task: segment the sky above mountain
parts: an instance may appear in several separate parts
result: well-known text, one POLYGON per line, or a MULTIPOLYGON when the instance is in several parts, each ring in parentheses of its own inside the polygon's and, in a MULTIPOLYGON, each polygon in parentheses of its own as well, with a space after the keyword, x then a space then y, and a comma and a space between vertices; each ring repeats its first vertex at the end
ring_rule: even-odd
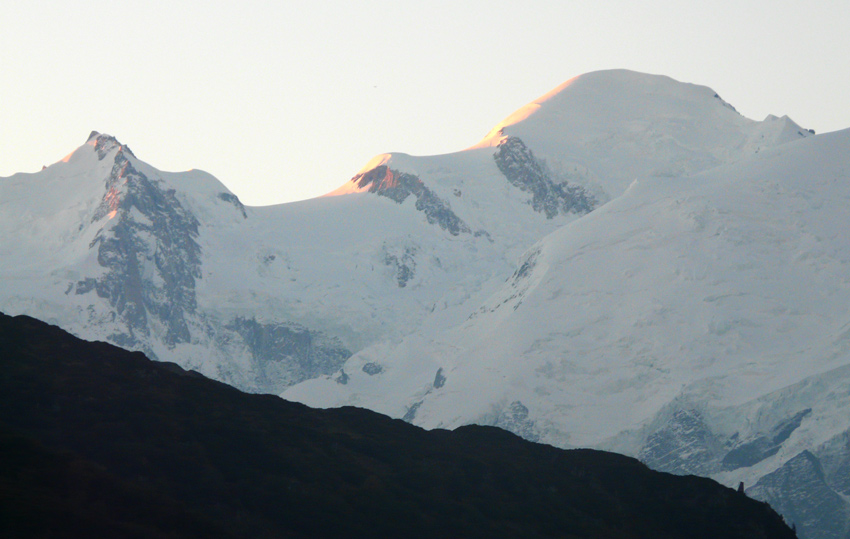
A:
POLYGON ((164 1, 138 2, 85 0, 73 3, 50 1, 0 3, 0 176, 41 169, 81 144, 92 129, 114 134, 159 168, 178 171, 199 167, 215 175, 248 205, 263 205, 314 197, 332 190, 353 176, 373 155, 394 150, 421 155, 452 152, 476 144, 500 119, 575 75, 600 69, 627 68, 710 86, 747 117, 760 120, 768 114, 788 115, 804 127, 824 132, 850 127, 846 97, 850 92, 850 40, 844 33, 850 5, 843 1, 774 1, 690 3, 654 0, 638 4, 608 0, 522 3, 499 0, 457 2, 282 2, 164 1))

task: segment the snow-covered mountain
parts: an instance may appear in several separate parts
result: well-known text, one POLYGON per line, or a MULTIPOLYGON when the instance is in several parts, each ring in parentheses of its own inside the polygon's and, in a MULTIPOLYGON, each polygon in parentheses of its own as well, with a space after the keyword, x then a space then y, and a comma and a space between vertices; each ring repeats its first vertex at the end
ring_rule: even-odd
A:
POLYGON ((731 485, 743 479, 753 495, 769 500, 810 537, 847 537, 850 453, 846 336, 850 322, 846 240, 850 131, 816 136, 786 118, 746 119, 708 88, 617 69, 579 76, 512 114, 469 150, 441 156, 380 155, 328 197, 277 206, 248 208, 214 178, 202 172, 165 173, 143 163, 113 137, 96 133, 69 157, 39 172, 0 178, 0 311, 36 316, 87 338, 103 339, 177 363, 248 390, 272 392, 316 406, 360 405, 428 427, 451 427, 474 422, 500 425, 525 437, 565 447, 592 446, 632 454, 661 470, 709 475, 731 485))
POLYGON ((354 352, 381 340, 400 338, 421 325, 426 315, 446 326, 465 318, 464 301, 491 291, 485 286, 509 271, 514 259, 539 237, 595 207, 596 201, 579 186, 556 183, 527 149, 515 155, 506 149, 502 154, 519 171, 530 167, 536 188, 545 188, 546 208, 530 205, 533 195, 520 178, 516 187, 501 174, 491 148, 435 160, 387 156, 355 177, 349 185, 364 193, 326 197, 282 206, 247 208, 216 179, 202 172, 168 173, 153 169, 111 136, 93 132, 86 143, 60 162, 34 174, 19 174, 0 180, 0 229, 3 233, 0 308, 9 313, 35 315, 89 338, 102 339, 181 364, 250 391, 278 392, 295 382, 333 372, 354 352))
POLYGON ((394 346, 366 349, 347 360, 348 383, 342 388, 327 379, 308 380, 283 394, 315 406, 354 404, 401 417, 428 428, 452 428, 471 421, 502 426, 528 438, 563 447, 600 447, 638 456, 656 469, 712 476, 732 486, 743 480, 753 495, 772 501, 804 531, 827 520, 834 537, 845 537, 850 449, 850 241, 845 232, 850 226, 850 129, 787 144, 742 161, 685 178, 640 178, 621 196, 580 219, 553 232, 527 251, 508 280, 461 323, 433 339, 414 334, 394 346), (372 376, 360 365, 379 364, 382 372, 372 376))

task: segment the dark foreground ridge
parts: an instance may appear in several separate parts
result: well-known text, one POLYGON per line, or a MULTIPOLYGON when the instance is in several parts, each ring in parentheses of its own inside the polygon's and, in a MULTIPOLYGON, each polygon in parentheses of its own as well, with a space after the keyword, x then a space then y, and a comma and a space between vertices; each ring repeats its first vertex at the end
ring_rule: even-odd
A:
POLYGON ((651 471, 635 459, 593 450, 566 451, 528 442, 497 428, 470 426, 452 431, 428 431, 355 407, 318 411, 271 396, 246 394, 192 372, 105 344, 86 342, 30 317, 0 318, 0 537, 397 537, 792 538, 794 534, 768 506, 704 478, 675 476, 651 471))

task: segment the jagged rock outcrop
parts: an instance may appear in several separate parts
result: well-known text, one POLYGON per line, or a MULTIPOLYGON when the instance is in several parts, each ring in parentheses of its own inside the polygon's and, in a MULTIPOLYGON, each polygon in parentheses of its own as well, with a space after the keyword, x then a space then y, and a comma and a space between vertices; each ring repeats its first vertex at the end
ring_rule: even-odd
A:
POLYGON ((442 388, 445 384, 447 379, 446 375, 443 372, 443 368, 439 368, 437 371, 432 385, 436 389, 442 388))
POLYGON ((529 418, 529 409, 520 401, 514 401, 500 412, 493 425, 514 433, 523 438, 535 442, 539 440, 539 436, 535 429, 534 421, 529 418))
MULTIPOLYGON (((843 497, 850 493, 848 474, 850 467, 850 435, 847 431, 812 451, 805 450, 785 462, 772 472, 763 476, 746 490, 747 495, 771 504, 789 523, 793 523, 804 538, 845 539, 850 536, 850 503, 843 497)), ((812 408, 805 408, 778 421, 766 430, 753 433, 741 440, 737 431, 731 436, 718 435, 712 431, 704 413, 683 406, 674 412, 649 435, 640 455, 641 460, 654 469, 682 475, 691 474, 724 476, 724 472, 750 468, 776 455, 812 412, 812 408)))
POLYGON ((249 350, 253 359, 257 389, 266 392, 275 393, 292 384, 323 375, 329 375, 336 372, 351 354, 339 340, 309 329, 294 323, 261 322, 253 318, 238 317, 224 327, 235 332, 242 338, 249 350))
POLYGON ((379 364, 372 362, 368 362, 363 365, 362 370, 368 375, 373 376, 379 374, 383 371, 383 367, 379 364))
POLYGON ((767 502, 781 514, 787 522, 795 525, 801 537, 817 537, 821 539, 847 539, 849 530, 848 526, 850 514, 850 504, 830 488, 826 481, 820 461, 812 452, 805 450, 787 462, 779 469, 762 477, 754 486, 747 489, 746 493, 753 497, 767 502))
POLYGON ((811 409, 807 408, 775 426, 768 434, 758 436, 751 440, 739 443, 723 457, 721 465, 724 470, 734 470, 739 468, 752 466, 777 453, 782 445, 800 425, 804 418, 811 414, 811 409))
POLYGON ((499 169, 509 182, 523 191, 531 193, 532 197, 529 202, 534 210, 544 214, 550 219, 561 213, 565 214, 570 213, 583 214, 592 211, 597 205, 595 198, 579 186, 573 186, 565 182, 557 182, 553 181, 545 163, 535 157, 532 152, 519 137, 506 137, 499 144, 493 156, 499 169))
POLYGON ((409 406, 406 411, 402 418, 403 421, 411 423, 415 420, 416 414, 418 410, 422 405, 422 401, 417 401, 409 406))
POLYGON ((359 188, 365 188, 370 192, 390 199, 398 203, 404 202, 410 195, 416 199, 415 205, 416 209, 424 213, 429 223, 436 224, 451 234, 456 236, 462 233, 471 233, 470 228, 452 211, 448 202, 443 200, 431 190, 415 175, 391 169, 385 165, 380 165, 366 172, 355 176, 350 180, 359 188))
POLYGON ((709 475, 717 470, 717 455, 720 449, 720 444, 705 421, 702 413, 692 409, 677 409, 671 416, 666 423, 650 435, 640 453, 639 458, 653 469, 684 475, 690 474, 709 475))
POLYGON ((416 247, 412 246, 405 246, 393 249, 385 245, 383 249, 384 255, 383 261, 384 265, 391 269, 395 280, 399 288, 403 288, 415 277, 416 263, 416 247))
POLYGON ((163 187, 161 182, 149 178, 132 164, 125 153, 133 155, 112 136, 97 134, 95 148, 100 160, 104 159, 117 147, 109 176, 105 180, 105 193, 92 218, 93 223, 103 221, 103 226, 89 247, 97 249, 97 263, 106 270, 98 278, 90 277, 78 282, 75 288, 76 295, 93 292, 107 300, 126 326, 126 333, 111 335, 112 342, 131 347, 141 347, 140 338, 150 336, 150 316, 165 327, 164 343, 169 346, 191 341, 187 317, 195 312, 197 305, 195 290, 196 280, 201 278, 200 263, 201 249, 197 241, 199 222, 179 201, 174 190, 163 187))
POLYGON ((818 448, 816 452, 821 462, 825 478, 830 487, 839 493, 844 496, 850 496, 850 429, 836 436, 818 448))
POLYGON ((218 198, 235 206, 239 210, 243 217, 243 218, 247 219, 247 213, 244 206, 241 202, 237 196, 231 193, 218 193, 218 198))

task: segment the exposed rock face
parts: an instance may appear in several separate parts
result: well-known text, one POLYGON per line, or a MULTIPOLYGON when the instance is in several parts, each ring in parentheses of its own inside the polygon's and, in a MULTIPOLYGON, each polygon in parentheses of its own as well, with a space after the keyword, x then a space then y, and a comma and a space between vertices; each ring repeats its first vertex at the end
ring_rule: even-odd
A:
POLYGON ((545 163, 535 157, 532 151, 517 137, 508 137, 500 142, 494 158, 500 171, 513 185, 525 192, 531 193, 532 197, 529 202, 534 210, 544 214, 550 219, 560 214, 574 213, 583 214, 590 212, 597 206, 596 200, 581 187, 569 185, 565 182, 557 183, 553 181, 545 163))
POLYGON ((412 423, 416 416, 417 411, 422 404, 422 401, 418 401, 409 406, 406 412, 402 418, 404 422, 412 423))
POLYGON ((821 446, 816 452, 821 462, 826 480, 833 489, 844 496, 850 496, 850 431, 846 431, 821 446))
POLYGON ((356 176, 350 180, 360 188, 368 187, 368 191, 391 199, 398 203, 402 203, 411 195, 416 198, 415 208, 424 213, 430 224, 436 224, 451 234, 456 236, 462 233, 470 233, 469 227, 452 211, 448 202, 441 199, 432 191, 416 176, 391 169, 385 165, 381 165, 369 171, 356 176))
POLYGON ((437 372, 432 386, 436 389, 442 388, 445 384, 447 378, 444 374, 442 368, 439 368, 437 372))
POLYGON ((336 339, 293 323, 262 323, 253 318, 249 319, 239 317, 225 327, 238 333, 244 341, 253 357, 258 387, 263 391, 278 392, 289 385, 312 378, 337 372, 351 353, 336 339))
POLYGON ((519 401, 514 401, 500 413, 493 425, 514 433, 528 440, 536 442, 540 439, 535 429, 534 421, 529 418, 529 409, 519 401))
POLYGON ((742 443, 725 455, 722 461, 722 469, 727 470, 733 470, 743 467, 749 467, 777 453, 781 446, 800 425, 803 419, 811 413, 810 408, 798 413, 775 426, 769 434, 756 437, 755 439, 742 443))
POLYGON ((226 202, 233 204, 241 213, 244 216, 242 217, 247 219, 247 213, 244 206, 236 195, 229 193, 218 193, 218 198, 226 202))
POLYGON ((383 371, 383 367, 379 364, 373 362, 369 362, 364 364, 362 368, 363 372, 371 376, 379 374, 383 371))
MULTIPOLYGON (((768 503, 784 516, 787 522, 795 524, 803 538, 850 538, 850 503, 846 498, 850 492, 850 430, 839 435, 812 451, 803 451, 771 473, 763 476, 757 483, 746 490, 747 495, 768 503)), ((755 433, 742 440, 737 432, 730 437, 718 435, 712 431, 703 413, 684 407, 673 412, 669 419, 650 434, 639 456, 641 460, 654 469, 680 475, 696 474, 707 475, 751 467, 777 454, 792 435, 812 413, 812 409, 806 408, 779 421, 765 431, 755 433)))
POLYGON ((472 313, 469 317, 471 319, 481 314, 489 312, 493 312, 505 306, 511 306, 514 311, 518 309, 522 304, 525 295, 531 286, 530 279, 538 263, 538 259, 541 253, 539 248, 528 252, 520 266, 507 281, 509 284, 509 288, 505 287, 505 294, 501 297, 496 297, 489 303, 482 305, 477 311, 472 313))
POLYGON ((659 429, 650 435, 638 458, 654 469, 683 475, 690 474, 709 475, 717 470, 717 455, 720 450, 720 444, 713 434, 698 410, 681 409, 674 412, 667 422, 659 429))
POLYGON ((125 346, 140 346, 138 338, 150 335, 149 315, 165 326, 164 343, 169 346, 190 341, 190 335, 186 317, 196 311, 195 283, 201 278, 200 261, 201 249, 197 242, 199 224, 196 218, 181 205, 173 190, 162 188, 160 182, 150 179, 132 165, 124 152, 132 154, 112 137, 99 134, 95 147, 100 159, 104 159, 112 149, 119 145, 110 174, 105 180, 106 192, 91 221, 108 220, 92 243, 91 248, 97 247, 97 262, 106 270, 100 277, 81 280, 76 284, 76 294, 84 294, 93 291, 107 300, 127 327, 127 334, 111 336, 112 341, 125 346), (147 271, 153 265, 154 271, 147 271))
POLYGON ((335 379, 336 383, 340 384, 341 385, 346 385, 348 382, 350 377, 349 377, 347 373, 345 373, 344 369, 340 369, 339 374, 335 379))
MULTIPOLYGON (((200 239, 208 223, 202 221, 209 206, 230 205, 246 219, 249 214, 236 196, 213 184, 213 189, 201 184, 193 197, 175 190, 169 179, 148 168, 114 137, 93 132, 80 152, 95 152, 98 173, 90 178, 98 193, 86 213, 81 213, 80 232, 91 226, 91 233, 82 245, 89 250, 96 264, 79 272, 70 272, 65 295, 79 296, 79 319, 87 316, 91 325, 107 323, 111 329, 103 334, 108 341, 126 348, 143 351, 151 357, 163 359, 173 352, 194 367, 204 363, 206 355, 222 354, 221 361, 206 372, 245 391, 278 393, 290 385, 311 378, 336 372, 351 353, 340 341, 314 329, 286 320, 257 321, 249 314, 217 313, 198 298, 202 275, 208 270, 200 239), (194 347, 207 351, 194 354, 186 351, 194 347)), ((267 266, 277 258, 274 253, 260 253, 262 263, 267 266)))
POLYGON ((827 483, 820 461, 814 454, 806 450, 787 462, 779 469, 761 478, 756 485, 746 490, 748 495, 767 502, 776 510, 785 517, 786 521, 794 524, 802 537, 817 537, 823 539, 845 539, 848 535, 848 516, 850 516, 850 504, 831 489, 827 483))
POLYGON ((122 152, 126 152, 135 157, 135 155, 127 146, 123 145, 114 137, 109 135, 101 134, 96 131, 93 131, 89 136, 89 142, 93 138, 95 138, 95 143, 94 147, 99 159, 102 160, 107 156, 110 151, 116 147, 119 147, 122 152))
POLYGON ((384 256, 383 263, 393 270, 393 275, 399 288, 404 288, 415 275, 416 263, 415 257, 416 251, 416 247, 405 247, 392 251, 386 246, 384 246, 384 256))

